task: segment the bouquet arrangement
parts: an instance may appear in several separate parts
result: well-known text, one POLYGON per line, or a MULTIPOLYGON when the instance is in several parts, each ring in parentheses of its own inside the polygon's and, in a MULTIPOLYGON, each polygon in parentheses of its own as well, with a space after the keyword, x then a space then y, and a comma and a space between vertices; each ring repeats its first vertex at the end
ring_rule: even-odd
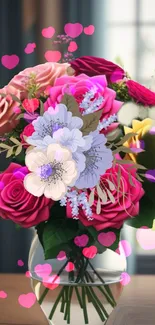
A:
MULTIPOLYGON (((55 258, 64 251, 66 256, 66 261, 56 278, 57 283, 62 271, 68 268, 70 281, 75 284, 92 282, 91 276, 87 270, 87 265, 95 272, 91 261, 97 254, 101 254, 105 248, 102 239, 104 234, 111 234, 113 238, 112 245, 107 247, 115 252, 118 248, 120 232, 124 221, 135 227, 152 227, 155 209, 154 202, 155 167, 155 129, 153 125, 154 117, 155 93, 134 81, 130 79, 122 68, 113 63, 100 58, 90 57, 82 57, 67 63, 46 63, 22 71, 11 80, 7 86, 0 90, 0 153, 6 153, 6 158, 11 159, 9 167, 0 173, 0 216, 4 219, 8 219, 25 228, 35 227, 47 260, 55 258)), ((93 290, 83 285, 80 292, 75 285, 75 290, 81 307, 84 313, 85 323, 88 323, 86 299, 93 304, 103 322, 109 315, 93 290)), ((70 323, 70 304, 73 292, 73 286, 70 287, 61 291, 50 314, 49 319, 53 317, 58 302, 62 301, 61 311, 64 312, 64 318, 70 323)), ((115 301, 108 286, 99 289, 113 307, 115 301)), ((41 304, 49 289, 48 285, 40 300, 41 304)), ((96 273, 98 280, 104 285, 104 280, 96 273)))

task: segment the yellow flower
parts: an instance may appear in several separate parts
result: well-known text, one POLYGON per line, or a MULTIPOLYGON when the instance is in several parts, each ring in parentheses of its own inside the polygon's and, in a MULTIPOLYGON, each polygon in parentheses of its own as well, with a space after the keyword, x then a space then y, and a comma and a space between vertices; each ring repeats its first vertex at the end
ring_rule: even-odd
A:
MULTIPOLYGON (((127 141, 124 144, 124 146, 131 148, 140 148, 140 141, 142 138, 150 129, 152 127, 153 121, 152 119, 147 118, 142 121, 134 120, 132 122, 132 128, 124 126, 124 129, 125 135, 129 133, 136 133, 137 135, 133 137, 132 137, 127 141)), ((130 154, 126 154, 124 159, 128 159, 133 160, 136 164, 136 153, 128 153, 130 154)))

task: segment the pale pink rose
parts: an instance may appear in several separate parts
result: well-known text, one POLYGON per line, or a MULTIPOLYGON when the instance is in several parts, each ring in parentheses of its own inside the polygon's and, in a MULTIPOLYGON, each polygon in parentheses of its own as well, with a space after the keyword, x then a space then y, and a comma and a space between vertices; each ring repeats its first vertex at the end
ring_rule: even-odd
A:
MULTIPOLYGON (((51 106, 55 106, 56 103, 60 103, 63 96, 66 92, 71 93, 74 97, 79 105, 79 107, 83 99, 85 94, 89 92, 90 90, 95 89, 97 90, 94 96, 94 100, 100 96, 104 97, 103 98, 103 102, 99 108, 100 109, 102 108, 103 112, 100 120, 107 119, 112 115, 117 113, 121 107, 123 103, 117 100, 116 99, 116 92, 108 87, 106 77, 103 75, 98 76, 90 77, 84 74, 77 76, 63 76, 55 80, 54 86, 50 90, 50 95, 45 104, 44 105, 45 111, 51 106)), ((116 128, 118 125, 118 123, 114 123, 106 129, 109 132, 116 128)), ((79 109, 83 113, 83 109, 79 108, 79 109)))
POLYGON ((0 89, 0 135, 2 135, 9 132, 14 128, 15 128, 18 123, 18 120, 16 120, 17 115, 15 112, 17 107, 20 105, 19 102, 14 101, 11 96, 10 94, 15 95, 19 100, 20 98, 20 91, 11 86, 7 86, 2 89, 0 89), (1 96, 1 94, 7 95, 5 97, 1 96))
POLYGON ((37 96, 39 96, 39 94, 44 92, 49 85, 53 86, 55 79, 64 75, 67 74, 67 69, 70 65, 67 63, 62 63, 64 64, 52 62, 48 62, 43 64, 28 68, 22 71, 11 80, 9 84, 18 89, 21 91, 21 98, 23 99, 27 97, 28 93, 28 91, 27 86, 29 82, 32 75, 35 76, 35 81, 39 88, 38 93, 37 91, 37 96))

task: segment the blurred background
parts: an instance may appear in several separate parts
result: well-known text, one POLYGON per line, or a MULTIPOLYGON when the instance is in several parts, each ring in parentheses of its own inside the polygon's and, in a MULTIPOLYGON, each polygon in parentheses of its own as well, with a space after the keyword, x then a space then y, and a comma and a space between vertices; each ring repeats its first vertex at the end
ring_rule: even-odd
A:
MULTIPOLYGON (((41 33, 42 29, 49 26, 53 26, 58 34, 64 34, 64 25, 69 22, 79 22, 85 27, 91 25, 95 25, 95 31, 93 35, 89 36, 82 33, 76 40, 79 49, 74 53, 74 57, 86 55, 92 55, 102 57, 116 62, 122 65, 132 78, 150 87, 153 85, 155 70, 155 0, 148 0, 64 0, 0 0, 0 57, 6 54, 10 55, 15 54, 20 57, 20 61, 17 67, 12 70, 7 69, 0 63, 0 88, 7 84, 10 79, 21 70, 27 67, 46 62, 44 55, 45 51, 52 49, 52 43, 50 39, 44 39, 41 33), (25 54, 24 49, 27 43, 36 43, 36 48, 34 52, 30 54, 25 54)), ((29 249, 33 235, 33 231, 23 229, 17 230, 14 224, 8 221, 7 222, 0 219, 0 272, 23 272, 27 271, 27 262, 29 249), (18 266, 18 260, 22 260, 24 265, 18 266)), ((128 270, 129 274, 155 274, 155 250, 146 251, 139 247, 136 241, 136 232, 126 225, 123 232, 123 238, 128 240, 133 249, 131 256, 128 257, 128 270)), ((0 170, 6 168, 8 163, 5 158, 0 157, 0 170)))

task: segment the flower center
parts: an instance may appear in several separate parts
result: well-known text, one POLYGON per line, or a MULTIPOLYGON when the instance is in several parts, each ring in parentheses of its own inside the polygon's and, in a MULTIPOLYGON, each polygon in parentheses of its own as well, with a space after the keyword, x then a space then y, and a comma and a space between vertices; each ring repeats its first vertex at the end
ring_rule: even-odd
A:
POLYGON ((53 171, 53 169, 50 163, 47 164, 42 166, 38 168, 38 173, 41 178, 41 179, 46 180, 52 175, 53 171))

